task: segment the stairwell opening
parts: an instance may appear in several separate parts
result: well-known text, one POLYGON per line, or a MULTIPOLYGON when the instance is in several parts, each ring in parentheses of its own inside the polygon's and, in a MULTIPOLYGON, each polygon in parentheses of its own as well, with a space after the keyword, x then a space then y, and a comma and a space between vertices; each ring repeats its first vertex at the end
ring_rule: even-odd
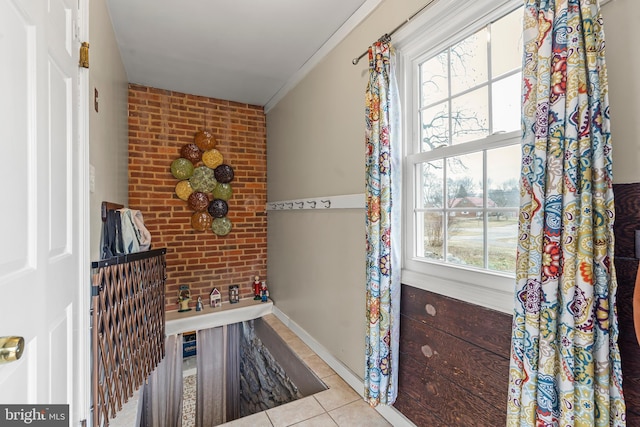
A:
MULTIPOLYGON (((297 355, 268 323, 259 318, 238 323, 240 332, 234 344, 227 339, 226 345, 238 345, 238 372, 225 372, 226 381, 237 381, 238 387, 221 387, 215 395, 216 400, 222 398, 224 409, 216 421, 217 425, 273 408, 327 389, 327 387, 297 355)), ((185 334, 185 350, 183 362, 183 427, 195 426, 198 386, 197 365, 196 361, 198 348, 194 335, 185 334)), ((232 363, 226 366, 236 366, 232 363)))

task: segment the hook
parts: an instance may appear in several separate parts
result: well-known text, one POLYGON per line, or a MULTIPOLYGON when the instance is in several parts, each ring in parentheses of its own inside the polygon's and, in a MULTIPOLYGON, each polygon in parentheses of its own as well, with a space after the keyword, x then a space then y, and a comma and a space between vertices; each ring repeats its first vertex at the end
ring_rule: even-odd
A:
POLYGON ((330 208, 331 206, 331 200, 320 200, 321 202, 325 204, 324 208, 330 208))
POLYGON ((318 202, 314 201, 307 201, 307 203, 312 207, 310 208, 315 209, 316 207, 316 203, 318 202))
POLYGON ((286 204, 286 205, 288 209, 292 209, 293 207, 293 202, 289 202, 287 203, 286 204))
POLYGON ((304 207, 304 202, 295 202, 296 205, 298 205, 298 208, 301 209, 304 207))

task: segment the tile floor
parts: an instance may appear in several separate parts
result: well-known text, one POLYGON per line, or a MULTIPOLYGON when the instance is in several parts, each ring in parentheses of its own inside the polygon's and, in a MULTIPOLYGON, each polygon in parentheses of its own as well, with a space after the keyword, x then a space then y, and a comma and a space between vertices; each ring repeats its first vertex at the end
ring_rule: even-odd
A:
POLYGON ((284 405, 230 422, 222 425, 229 427, 283 427, 287 426, 306 427, 327 427, 331 426, 348 427, 381 427, 390 425, 377 411, 373 409, 346 383, 309 347, 279 320, 275 315, 271 314, 262 317, 283 339, 290 347, 315 373, 329 388, 329 389, 284 405))

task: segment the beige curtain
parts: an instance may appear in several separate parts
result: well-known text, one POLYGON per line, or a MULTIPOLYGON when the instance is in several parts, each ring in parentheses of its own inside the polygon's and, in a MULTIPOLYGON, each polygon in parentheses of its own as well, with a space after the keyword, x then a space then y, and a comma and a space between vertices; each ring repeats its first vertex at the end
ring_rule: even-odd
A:
POLYGON ((182 421, 183 372, 182 365, 182 334, 168 336, 165 342, 166 350, 165 357, 151 374, 143 390, 143 408, 141 418, 141 426, 150 427, 181 427, 182 421))
POLYGON ((224 375, 225 363, 225 354, 223 350, 225 346, 224 327, 217 327, 197 331, 197 386, 196 409, 196 427, 211 427, 225 422, 224 405, 224 399, 225 379, 224 375))
POLYGON ((240 417, 240 339, 242 332, 241 323, 235 323, 227 326, 227 345, 226 358, 227 362, 226 373, 226 420, 231 421, 240 417))
POLYGON ((197 331, 197 387, 196 410, 196 427, 211 427, 239 418, 239 398, 240 368, 239 343, 241 331, 240 323, 197 331))

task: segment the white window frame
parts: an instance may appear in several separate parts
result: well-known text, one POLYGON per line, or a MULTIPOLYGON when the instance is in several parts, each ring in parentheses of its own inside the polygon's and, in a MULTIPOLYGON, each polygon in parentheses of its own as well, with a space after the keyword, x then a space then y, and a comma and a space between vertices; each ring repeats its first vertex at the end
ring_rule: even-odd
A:
MULTIPOLYGON (((414 256, 416 245, 415 219, 416 197, 415 160, 429 157, 429 153, 422 153, 410 146, 421 137, 417 136, 419 119, 418 112, 419 105, 418 64, 467 37, 522 5, 522 0, 437 0, 426 11, 406 25, 393 36, 393 43, 397 50, 397 73, 403 112, 403 159, 403 234, 402 283, 408 285, 510 314, 513 310, 515 279, 513 275, 431 262, 414 256)), ((519 138, 520 131, 504 134, 490 135, 487 139, 487 149, 506 145, 515 138, 519 138)), ((461 152, 469 149, 461 145, 461 152)))

